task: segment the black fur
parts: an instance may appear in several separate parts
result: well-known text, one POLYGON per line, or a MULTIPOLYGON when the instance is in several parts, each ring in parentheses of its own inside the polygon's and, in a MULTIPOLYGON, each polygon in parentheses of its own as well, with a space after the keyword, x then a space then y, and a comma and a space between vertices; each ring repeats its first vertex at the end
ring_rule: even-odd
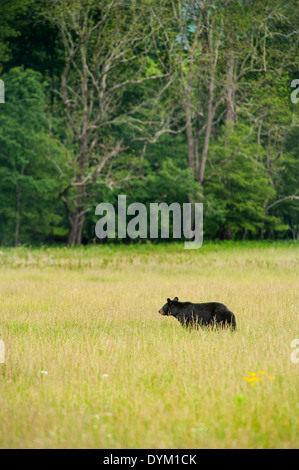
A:
POLYGON ((158 311, 162 315, 174 316, 184 327, 210 326, 217 325, 222 327, 225 326, 229 326, 234 330, 236 327, 236 321, 235 316, 224 304, 215 302, 201 303, 179 302, 177 296, 173 300, 167 299, 167 303, 158 311))

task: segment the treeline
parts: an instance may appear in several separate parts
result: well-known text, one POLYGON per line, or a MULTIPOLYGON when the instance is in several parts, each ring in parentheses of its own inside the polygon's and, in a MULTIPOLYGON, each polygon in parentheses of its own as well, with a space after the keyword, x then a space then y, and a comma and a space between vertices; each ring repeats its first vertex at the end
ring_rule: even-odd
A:
POLYGON ((204 238, 211 239, 299 238, 298 104, 291 102, 292 82, 298 78, 298 4, 296 0, 136 0, 3 0, 0 5, 0 77, 5 85, 5 103, 0 105, 0 245, 66 242, 70 245, 95 242, 96 205, 104 201, 117 205, 117 194, 126 194, 128 202, 204 203, 204 238))

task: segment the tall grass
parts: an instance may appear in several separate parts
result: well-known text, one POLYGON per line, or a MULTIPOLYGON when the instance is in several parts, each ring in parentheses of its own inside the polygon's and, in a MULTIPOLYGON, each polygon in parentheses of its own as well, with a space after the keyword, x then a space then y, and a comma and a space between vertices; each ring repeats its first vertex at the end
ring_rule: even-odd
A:
POLYGON ((298 247, 294 244, 230 244, 209 244, 198 250, 184 250, 182 245, 112 247, 108 246, 81 247, 76 249, 54 248, 32 248, 0 249, 0 336, 6 345, 6 363, 0 365, 0 447, 8 448, 298 448, 298 378, 299 364, 292 363, 290 342, 298 335, 298 247), (157 313, 167 298, 172 297, 196 302, 221 301, 236 314, 237 331, 187 331, 173 318, 162 317, 157 313))

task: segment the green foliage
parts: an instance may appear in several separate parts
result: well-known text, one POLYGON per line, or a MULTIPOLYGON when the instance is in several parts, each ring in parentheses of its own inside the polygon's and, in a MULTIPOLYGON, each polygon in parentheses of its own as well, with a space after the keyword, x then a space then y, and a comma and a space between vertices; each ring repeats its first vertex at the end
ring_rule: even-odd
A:
POLYGON ((83 242, 95 241, 95 206, 103 200, 115 204, 118 194, 126 194, 128 203, 138 201, 147 205, 151 202, 204 202, 204 235, 206 239, 283 238, 299 238, 298 182, 298 121, 296 104, 290 102, 290 82, 297 77, 296 59, 298 50, 296 31, 298 20, 297 2, 235 0, 224 6, 223 2, 201 2, 200 7, 215 23, 210 45, 198 13, 199 3, 191 0, 181 12, 185 27, 185 39, 174 14, 173 5, 179 12, 179 2, 144 0, 140 2, 116 2, 110 12, 108 3, 91 0, 61 1, 17 0, 1 2, 0 29, 0 72, 5 84, 6 103, 0 106, 0 243, 9 245, 21 243, 65 241, 69 222, 60 197, 63 190, 71 211, 76 202, 80 170, 78 151, 84 127, 96 117, 100 106, 104 109, 97 127, 91 127, 86 136, 87 146, 97 141, 85 164, 83 178, 88 178, 118 141, 125 149, 106 165, 98 178, 90 178, 90 185, 83 196, 84 213, 83 242), (210 68, 212 63, 209 45, 215 48, 218 40, 219 45, 215 84, 216 108, 213 120, 203 184, 199 186, 197 171, 189 168, 184 94, 184 89, 192 79, 190 94, 191 121, 200 162, 207 124, 210 68), (227 84, 227 60, 232 51, 235 58, 235 122, 225 122, 225 88, 227 84), (70 48, 78 43, 78 26, 86 28, 81 39, 88 49, 70 59, 67 89, 73 92, 71 101, 63 100, 61 89, 62 74, 68 59, 64 55, 65 40, 70 48), (111 66, 101 99, 95 100, 100 91, 90 86, 97 76, 101 77, 108 62, 111 66), (191 44, 197 32, 197 27, 203 28, 194 45, 194 62, 191 75, 190 56, 186 40, 191 44), (67 118, 67 106, 71 109, 73 121, 80 131, 77 137, 67 118), (166 73, 172 78, 166 87, 167 80, 142 80, 166 73), (107 19, 97 33, 95 26, 109 10, 107 19), (69 36, 56 26, 63 17, 69 36), (83 74, 81 60, 86 51, 87 66, 83 74), (82 11, 89 12, 82 26, 82 11), (89 121, 85 119, 88 106, 91 110, 89 121), (128 80, 128 87, 117 86, 128 80), (123 51, 122 38, 127 41, 123 51), (81 99, 87 95, 85 106, 81 99))
POLYGON ((6 88, 6 104, 0 108, 0 144, 1 148, 0 161, 0 193, 1 201, 0 208, 1 242, 7 244, 17 243, 46 237, 50 235, 55 235, 53 228, 61 222, 61 211, 57 205, 57 196, 59 185, 56 171, 49 159, 52 153, 59 153, 59 147, 55 144, 50 135, 46 112, 46 103, 45 88, 39 73, 29 69, 25 70, 21 67, 11 69, 4 77, 6 88), (16 233, 18 224, 20 228, 20 234, 16 233))
POLYGON ((3 65, 1 65, 10 59, 11 55, 11 39, 16 37, 21 34, 17 27, 17 18, 19 14, 27 15, 30 7, 34 0, 14 0, 13 2, 9 0, 2 0, 1 3, 0 26, 0 74, 2 71, 3 65))

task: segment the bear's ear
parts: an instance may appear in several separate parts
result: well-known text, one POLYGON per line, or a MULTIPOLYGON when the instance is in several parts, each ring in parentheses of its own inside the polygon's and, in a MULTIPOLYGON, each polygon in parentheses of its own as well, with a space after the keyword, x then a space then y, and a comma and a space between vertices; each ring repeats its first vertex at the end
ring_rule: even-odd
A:
POLYGON ((178 297, 176 297, 172 300, 177 301, 178 301, 178 297))
POLYGON ((169 298, 167 298, 167 303, 170 304, 171 303, 171 299, 169 298))

